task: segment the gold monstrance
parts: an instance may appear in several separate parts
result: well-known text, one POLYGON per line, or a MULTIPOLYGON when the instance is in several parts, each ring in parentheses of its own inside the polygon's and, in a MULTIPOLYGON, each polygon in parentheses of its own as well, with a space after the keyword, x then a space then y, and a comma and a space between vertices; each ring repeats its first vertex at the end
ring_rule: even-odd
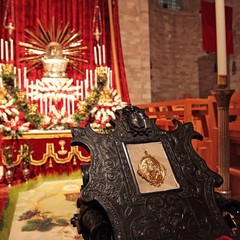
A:
POLYGON ((65 71, 68 63, 75 69, 75 70, 84 74, 84 73, 79 67, 79 62, 88 62, 84 57, 85 52, 84 51, 88 46, 82 46, 82 39, 79 39, 81 33, 79 32, 75 33, 74 30, 70 30, 69 27, 70 23, 69 22, 64 26, 60 26, 56 29, 54 17, 52 21, 52 26, 45 30, 45 29, 39 19, 37 20, 39 26, 40 32, 39 36, 35 33, 29 30, 30 29, 25 29, 28 36, 29 42, 20 42, 20 46, 25 47, 25 56, 19 59, 21 62, 24 61, 29 64, 28 68, 28 72, 38 67, 43 63, 44 69, 44 77, 65 77, 65 71))

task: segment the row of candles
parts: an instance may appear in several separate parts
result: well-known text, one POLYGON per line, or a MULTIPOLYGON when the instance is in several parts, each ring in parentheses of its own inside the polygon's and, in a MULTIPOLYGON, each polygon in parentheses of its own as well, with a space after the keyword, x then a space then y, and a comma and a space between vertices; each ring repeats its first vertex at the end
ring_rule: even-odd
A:
MULTIPOLYGON (((54 99, 61 97, 61 99, 63 106, 67 111, 69 115, 74 114, 75 110, 75 101, 83 100, 88 97, 88 91, 90 91, 95 87, 97 87, 97 78, 99 69, 107 74, 107 79, 106 88, 112 88, 112 70, 108 67, 105 66, 106 62, 105 45, 98 45, 94 47, 94 58, 95 66, 100 66, 93 70, 86 69, 85 76, 86 76, 85 80, 75 80, 75 86, 72 85, 68 87, 72 89, 71 94, 66 94, 69 89, 58 89, 57 93, 55 93, 50 89, 43 87, 44 81, 47 81, 51 78, 42 78, 41 82, 38 78, 35 82, 33 80, 29 81, 27 78, 27 67, 19 68, 13 67, 13 71, 16 76, 14 80, 14 87, 17 87, 26 91, 26 98, 30 103, 37 102, 39 107, 40 114, 46 114, 52 111, 52 107, 54 104, 54 99), (67 92, 63 94, 64 90, 67 92), (44 88, 44 91, 41 90, 44 88)), ((0 39, 0 54, 1 58, 0 67, 0 88, 4 87, 3 86, 3 82, 1 77, 1 73, 2 69, 1 62, 9 63, 14 61, 14 44, 12 39, 6 40, 0 39)), ((68 81, 73 81, 72 79, 64 78, 63 77, 63 81, 70 80, 68 81)), ((51 81, 55 81, 52 78, 51 81)))
POLYGON ((94 62, 96 66, 98 66, 105 65, 106 63, 105 45, 99 45, 99 44, 96 46, 94 46, 94 62))
MULTIPOLYGON (((10 60, 12 62, 14 59, 14 44, 13 39, 8 40, 0 39, 0 52, 1 60, 6 62, 7 64, 10 60)), ((105 45, 96 45, 98 46, 94 46, 94 61, 96 66, 106 65, 106 60, 105 45)))
POLYGON ((6 62, 6 63, 10 61, 12 62, 14 59, 14 44, 13 39, 8 40, 0 39, 0 49, 1 55, 0 53, 1 60, 6 62))
MULTIPOLYGON (((25 66, 23 69, 14 67, 13 70, 17 77, 14 80, 14 87, 18 86, 19 89, 24 89, 26 93, 26 98, 30 103, 37 102, 39 107, 40 114, 47 114, 49 110, 51 112, 54 101, 55 98, 59 99, 60 97, 63 104, 69 115, 74 114, 76 105, 74 101, 82 101, 88 97, 88 91, 90 91, 94 88, 97 88, 97 79, 99 70, 107 74, 107 79, 106 88, 112 88, 112 70, 108 67, 98 67, 93 70, 86 69, 85 76, 86 76, 85 80, 76 80, 73 86, 73 79, 63 78, 62 81, 68 83, 59 87, 61 83, 58 78, 55 83, 53 78, 42 78, 42 80, 37 79, 36 81, 31 80, 30 82, 27 78, 27 70, 25 66), (51 85, 47 84, 50 80, 51 85)), ((0 76, 0 87, 1 89, 3 86, 3 82, 0 76)), ((0 64, 0 75, 2 70, 1 63, 0 64)))

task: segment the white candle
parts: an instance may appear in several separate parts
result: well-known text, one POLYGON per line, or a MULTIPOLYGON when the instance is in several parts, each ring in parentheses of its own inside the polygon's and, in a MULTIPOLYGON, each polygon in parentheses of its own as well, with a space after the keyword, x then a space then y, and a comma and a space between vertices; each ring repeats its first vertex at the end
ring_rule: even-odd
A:
POLYGON ((89 76, 89 71, 90 70, 86 69, 86 82, 88 82, 89 76))
POLYGON ((14 58, 14 54, 13 43, 13 39, 10 39, 10 59, 12 62, 14 58))
POLYGON ((98 65, 97 56, 97 50, 95 46, 94 47, 94 55, 95 65, 98 65))
POLYGON ((40 113, 43 114, 43 96, 41 94, 40 99, 40 113))
POLYGON ((18 86, 20 90, 21 88, 21 70, 22 69, 18 68, 18 86))
POLYGON ((5 41, 5 60, 7 63, 9 59, 8 54, 8 41, 5 41))
POLYGON ((83 94, 83 81, 81 81, 81 99, 82 101, 84 97, 83 94))
POLYGON ((48 100, 46 95, 45 100, 45 115, 49 114, 48 113, 48 101, 46 100, 48 100))
POLYGON ((218 0, 216 1, 215 2, 216 20, 217 40, 217 57, 218 71, 218 75, 226 76, 227 74, 227 59, 226 54, 227 56, 226 49, 226 38, 225 19, 225 7, 224 0, 218 0))
POLYGON ((106 82, 107 88, 110 88, 110 68, 108 68, 107 71, 107 84, 106 82))
POLYGON ((71 111, 70 110, 70 99, 68 95, 67 100, 67 108, 68 114, 69 116, 71 111))
POLYGON ((1 39, 1 60, 5 59, 4 58, 4 41, 5 40, 1 39))
POLYGON ((98 50, 99 60, 99 64, 101 67, 102 63, 101 50, 101 46, 98 46, 98 50))
POLYGON ((34 85, 32 80, 31 82, 31 93, 30 98, 32 102, 33 100, 33 89, 34 85))
POLYGON ((97 72, 95 68, 94 72, 95 86, 97 89, 97 72))
POLYGON ((49 110, 51 113, 52 109, 52 95, 50 95, 49 100, 49 110))
POLYGON ((72 99, 72 113, 73 115, 75 111, 74 100, 74 96, 72 99))
POLYGON ((90 71, 90 89, 92 89, 93 83, 93 73, 91 69, 90 71))
POLYGON ((105 49, 105 45, 102 45, 102 49, 103 59, 103 63, 105 66, 106 60, 105 49))
POLYGON ((29 92, 28 83, 27 81, 26 90, 26 97, 28 100, 29 96, 29 92))
POLYGON ((87 98, 87 94, 88 86, 88 81, 89 80, 85 79, 85 98, 87 98))
POLYGON ((28 68, 24 67, 24 77, 23 75, 24 79, 24 87, 26 87, 27 75, 27 69, 28 68))

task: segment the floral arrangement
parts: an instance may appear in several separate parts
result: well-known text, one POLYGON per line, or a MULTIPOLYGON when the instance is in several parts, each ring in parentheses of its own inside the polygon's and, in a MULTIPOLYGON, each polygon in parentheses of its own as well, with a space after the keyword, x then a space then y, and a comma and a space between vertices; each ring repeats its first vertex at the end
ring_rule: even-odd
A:
POLYGON ((79 102, 78 106, 78 110, 76 112, 73 117, 74 121, 78 126, 83 127, 88 123, 90 123, 93 130, 100 133, 106 133, 112 130, 113 126, 110 124, 111 119, 115 119, 115 111, 124 107, 127 104, 124 102, 122 102, 116 90, 110 89, 106 87, 107 80, 107 74, 104 68, 99 67, 97 74, 97 87, 94 87, 91 92, 89 91, 88 97, 85 101, 79 102))
POLYGON ((0 127, 0 131, 4 137, 5 136, 11 135, 13 138, 18 136, 20 135, 21 137, 21 133, 24 132, 28 131, 29 129, 30 122, 25 122, 24 116, 22 112, 21 113, 13 103, 14 101, 12 98, 10 101, 0 105, 0 118, 1 122, 0 127))
MULTIPOLYGON (((88 89, 88 97, 83 101, 79 101, 77 104, 78 109, 74 114, 70 115, 66 112, 66 105, 64 108, 63 104, 59 104, 60 100, 55 98, 56 104, 51 105, 51 110, 48 114, 44 115, 37 111, 37 103, 33 102, 29 103, 24 92, 20 91, 18 87, 14 83, 16 77, 12 70, 12 64, 2 64, 3 68, 1 77, 3 82, 2 94, 5 99, 1 101, 0 108, 0 133, 4 136, 11 136, 13 139, 23 135, 21 134, 32 129, 47 130, 62 130, 69 129, 74 126, 84 127, 88 123, 90 123, 93 130, 104 133, 112 129, 111 119, 115 119, 115 111, 124 107, 127 103, 122 102, 116 91, 106 86, 108 79, 106 69, 102 67, 97 68, 97 84, 92 90, 88 89)), ((70 81, 63 86, 64 93, 71 91, 70 81)), ((45 86, 44 86, 39 83, 39 91, 48 94, 45 86)), ((60 89, 53 89, 56 91, 60 91, 60 89)))
POLYGON ((67 114, 66 110, 67 109, 63 107, 59 110, 54 106, 52 106, 52 112, 49 113, 45 116, 44 116, 42 124, 42 129, 45 130, 51 129, 54 130, 59 130, 70 129, 74 124, 72 117, 67 114))

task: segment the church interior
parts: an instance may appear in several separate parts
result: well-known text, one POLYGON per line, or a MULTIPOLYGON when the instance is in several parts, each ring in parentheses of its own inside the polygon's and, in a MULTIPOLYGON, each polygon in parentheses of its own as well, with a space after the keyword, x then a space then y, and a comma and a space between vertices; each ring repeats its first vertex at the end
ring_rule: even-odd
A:
MULTIPOLYGON (((178 143, 178 129, 185 136, 184 129, 193 135, 186 144, 179 141, 179 147, 189 149, 187 153, 199 162, 199 169, 210 179, 198 180, 205 182, 206 205, 209 209, 210 214, 205 216, 205 221, 210 227, 206 230, 200 219, 197 227, 188 223, 189 231, 186 236, 183 224, 175 232, 164 227, 159 233, 161 237, 154 237, 155 221, 150 229, 140 234, 140 224, 129 220, 134 212, 134 204, 125 209, 126 223, 130 222, 132 226, 129 239, 183 239, 196 230, 201 232, 196 239, 223 240, 238 239, 240 222, 240 83, 240 40, 240 0, 130 0, 126 1, 114 0, 34 0, 0 0, 0 182, 0 238, 4 240, 27 239, 32 235, 32 240, 45 239, 102 239, 126 239, 123 224, 118 222, 117 214, 110 206, 106 207, 114 220, 102 215, 102 209, 86 205, 84 201, 90 197, 102 200, 106 197, 83 191, 86 185, 95 189, 93 182, 99 180, 96 172, 105 177, 106 173, 94 168, 97 158, 101 163, 101 157, 108 159, 109 141, 113 141, 117 148, 129 153, 130 163, 132 151, 137 155, 141 150, 129 143, 122 148, 118 145, 121 138, 128 142, 125 133, 137 145, 157 141, 165 141, 165 135, 178 143), (217 198, 216 202, 230 203, 230 214, 223 213, 223 217, 230 226, 231 231, 225 230, 225 222, 217 222, 224 230, 214 230, 215 226, 211 218, 219 216, 213 203, 212 196, 217 198), (64 199, 69 209, 66 219, 61 218, 61 213, 50 214, 46 204, 54 210, 58 202, 52 197, 61 193, 63 191, 64 199), (52 177, 64 181, 50 187, 47 180, 39 189, 40 196, 34 188, 42 178, 47 179, 52 177), (95 221, 103 219, 99 227, 91 228, 95 221), (94 142, 98 143, 99 147, 90 146, 94 142), (33 200, 31 204, 26 204, 28 198, 33 200), (215 196, 215 191, 220 193, 221 197, 215 196), (75 129, 86 129, 83 133, 75 129), (40 205, 46 212, 40 212, 40 205), (81 217, 81 211, 88 213, 81 217), (118 133, 123 126, 122 133, 118 133), (85 221, 90 225, 85 226, 85 221)), ((156 191, 164 181, 154 187, 151 181, 149 189, 137 190, 137 196, 141 195, 139 202, 153 189, 150 195, 169 197, 168 192, 177 191, 183 187, 179 171, 166 165, 158 164, 163 178, 172 173, 171 186, 168 191, 162 190, 156 191)), ((173 157, 170 148, 179 153, 179 162, 184 161, 181 151, 176 150, 171 140, 166 150, 169 159, 173 157)), ((155 145, 142 153, 146 158, 150 156, 148 151, 155 152, 155 145)), ((117 162, 121 154, 109 155, 117 162)), ((189 166, 181 170, 188 175, 191 171, 189 166)), ((110 186, 106 184, 105 188, 111 192, 116 186, 110 186)), ((104 166, 107 171, 114 168, 111 164, 104 166)), ((113 195, 113 201, 124 201, 113 195)), ((189 217, 189 222, 192 216, 182 212, 182 216, 189 217)), ((189 208, 182 208, 188 213, 189 208)), ((113 179, 115 173, 110 173, 113 179)))

